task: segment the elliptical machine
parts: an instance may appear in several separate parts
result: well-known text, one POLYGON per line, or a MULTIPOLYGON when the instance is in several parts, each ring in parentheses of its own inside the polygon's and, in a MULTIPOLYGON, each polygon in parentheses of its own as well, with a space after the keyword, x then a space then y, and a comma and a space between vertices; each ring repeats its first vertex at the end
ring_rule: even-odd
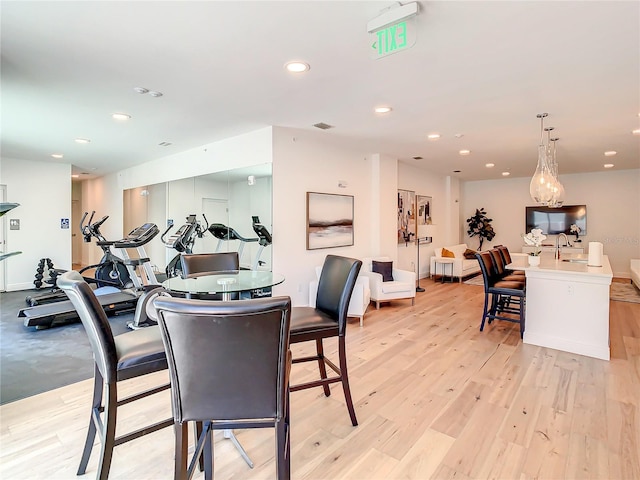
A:
MULTIPOLYGON (((181 254, 186 253, 192 253, 192 249, 195 242, 196 238, 202 238, 209 225, 205 215, 203 215, 206 226, 203 228, 201 224, 196 219, 196 215, 193 214, 186 217, 186 223, 181 226, 176 232, 167 239, 165 238, 168 232, 173 228, 173 224, 169 225, 167 229, 162 233, 161 238, 166 247, 175 249, 178 253, 168 264, 165 271, 168 279, 170 278, 181 275, 181 254)), ((159 286, 148 290, 143 293, 137 303, 133 321, 127 323, 127 327, 134 330, 158 324, 157 323, 156 311, 152 304, 153 300, 159 296, 171 296, 163 287, 159 286)))
POLYGON ((167 239, 165 239, 166 234, 173 228, 173 224, 169 226, 161 236, 161 239, 167 248, 175 249, 178 253, 168 264, 166 268, 166 272, 167 278, 172 278, 181 274, 181 253, 191 254, 196 238, 202 238, 209 227, 208 219, 202 213, 205 223, 204 228, 196 219, 196 215, 192 214, 186 217, 186 223, 181 226, 176 232, 167 239))

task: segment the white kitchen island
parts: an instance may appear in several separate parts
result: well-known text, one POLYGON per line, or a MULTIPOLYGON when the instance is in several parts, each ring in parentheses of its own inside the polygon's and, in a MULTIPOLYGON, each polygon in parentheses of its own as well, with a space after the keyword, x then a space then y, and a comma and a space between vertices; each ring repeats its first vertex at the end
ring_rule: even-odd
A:
POLYGON ((542 253, 540 265, 536 267, 528 266, 527 256, 513 256, 513 263, 506 268, 524 270, 526 275, 526 305, 524 343, 532 344, 606 360, 610 360, 609 339, 609 300, 610 286, 613 275, 607 255, 602 257, 602 267, 587 266, 587 255, 564 255, 557 261, 552 253, 542 253))

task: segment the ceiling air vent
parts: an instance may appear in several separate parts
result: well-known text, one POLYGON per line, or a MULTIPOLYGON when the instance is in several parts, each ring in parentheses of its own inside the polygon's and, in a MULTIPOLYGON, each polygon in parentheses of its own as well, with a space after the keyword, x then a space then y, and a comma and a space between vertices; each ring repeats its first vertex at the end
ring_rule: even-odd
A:
POLYGON ((172 143, 164 141, 160 143, 157 145, 165 147, 168 146, 172 145, 172 143))
POLYGON ((421 160, 424 158, 421 156, 413 156, 412 158, 415 160, 421 160))
POLYGON ((313 125, 313 126, 320 129, 324 130, 328 130, 329 129, 334 128, 334 126, 321 122, 319 123, 313 125))

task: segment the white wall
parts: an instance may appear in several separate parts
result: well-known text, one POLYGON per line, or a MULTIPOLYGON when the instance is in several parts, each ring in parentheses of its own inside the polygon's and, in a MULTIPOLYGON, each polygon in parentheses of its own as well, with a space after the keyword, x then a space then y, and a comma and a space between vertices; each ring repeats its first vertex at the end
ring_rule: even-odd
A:
POLYGON ((20 230, 9 230, 8 224, 6 230, 6 251, 20 251, 24 253, 6 259, 6 291, 34 288, 33 282, 39 260, 43 258, 51 258, 56 268, 71 269, 71 235, 79 228, 71 223, 69 229, 61 229, 61 219, 71 219, 71 166, 49 162, 40 162, 2 158, 0 162, 0 184, 7 185, 7 200, 21 205, 3 217, 3 221, 14 219, 20 219, 20 230))
MULTIPOLYGON (((615 277, 630 277, 629 259, 640 258, 640 169, 638 170, 614 171, 582 174, 562 175, 561 179, 566 191, 565 205, 583 204, 587 205, 587 237, 581 237, 583 246, 587 249, 589 241, 598 241, 604 243, 604 253, 608 255, 615 277)), ((530 177, 487 181, 467 182, 463 184, 463 202, 461 226, 466 233, 466 219, 474 213, 476 208, 484 207, 489 217, 494 219, 492 224, 497 234, 492 242, 485 241, 482 249, 488 249, 493 245, 504 244, 512 251, 519 252, 523 244, 521 234, 525 233, 525 206, 534 205, 529 195, 529 187, 530 177)), ((464 237, 471 248, 478 248, 477 236, 470 239, 465 232, 464 237)), ((549 240, 554 242, 555 236, 550 236, 549 240)))

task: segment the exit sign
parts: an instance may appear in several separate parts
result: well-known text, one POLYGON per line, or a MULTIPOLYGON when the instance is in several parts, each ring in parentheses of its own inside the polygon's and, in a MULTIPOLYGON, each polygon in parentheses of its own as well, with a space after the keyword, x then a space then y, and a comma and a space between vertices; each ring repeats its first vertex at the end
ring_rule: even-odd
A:
POLYGON ((410 19, 387 26, 370 34, 371 48, 371 57, 375 59, 384 57, 410 48, 414 45, 416 40, 414 19, 410 19))

